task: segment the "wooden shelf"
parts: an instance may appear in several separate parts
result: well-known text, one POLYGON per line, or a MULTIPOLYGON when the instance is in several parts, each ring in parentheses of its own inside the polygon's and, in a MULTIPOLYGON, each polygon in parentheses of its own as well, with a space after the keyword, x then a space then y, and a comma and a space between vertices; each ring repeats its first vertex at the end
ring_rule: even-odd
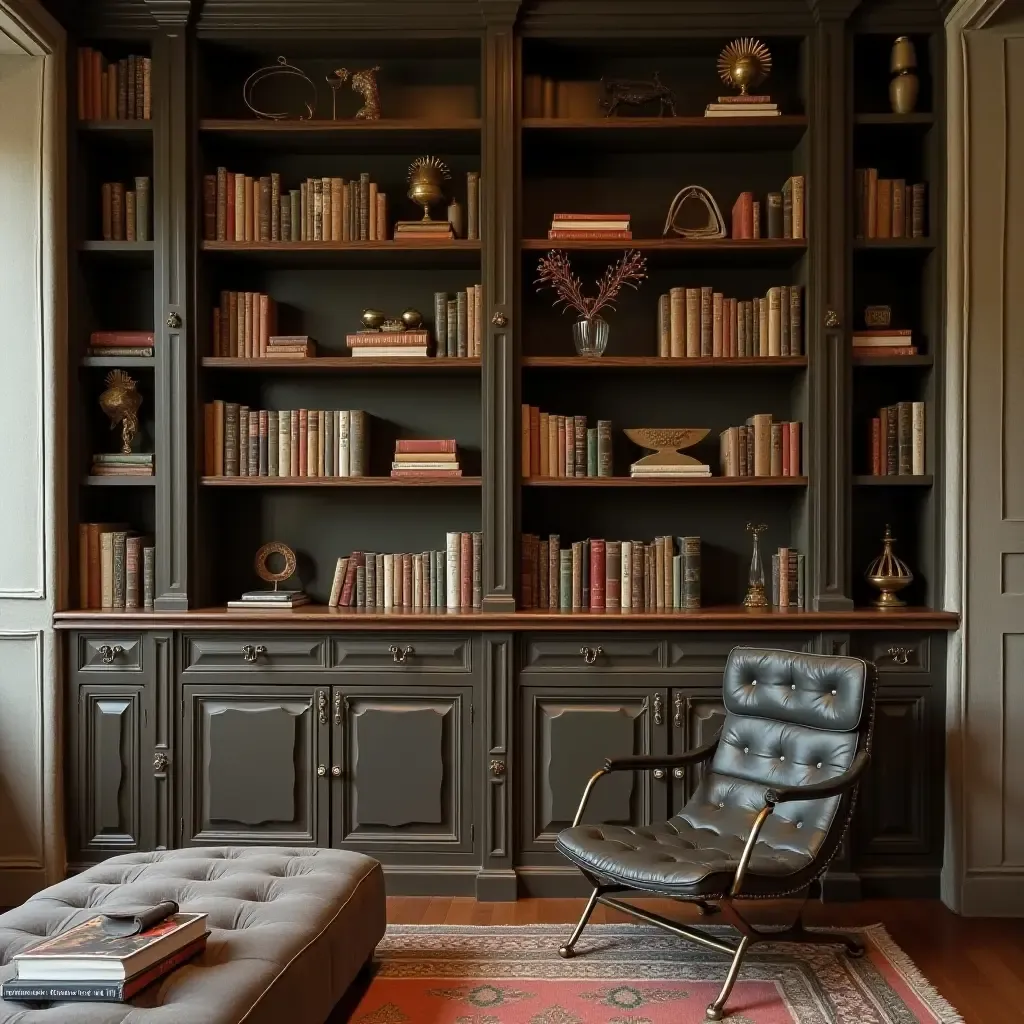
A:
POLYGON ((260 120, 250 119, 203 119, 198 123, 201 141, 264 149, 286 149, 292 152, 409 152, 424 148, 449 152, 479 152, 481 124, 480 118, 457 118, 435 122, 417 119, 341 120, 260 120))
POLYGON ((853 486, 864 487, 930 487, 934 484, 932 474, 920 475, 891 475, 881 476, 870 474, 859 474, 853 476, 853 486))
POLYGON ((520 242, 522 254, 559 249, 581 254, 590 253, 602 255, 612 253, 619 254, 628 249, 635 249, 645 254, 649 261, 672 264, 691 257, 703 266, 749 264, 787 265, 802 257, 807 249, 807 241, 803 239, 735 239, 696 240, 677 237, 662 238, 636 238, 629 240, 584 239, 580 240, 550 240, 546 238, 524 238, 520 242))
POLYGON ((151 241, 118 241, 90 240, 79 243, 79 252, 91 258, 106 258, 114 260, 121 260, 143 264, 152 264, 155 250, 155 243, 151 241))
POLYGON ((155 487, 156 478, 154 474, 149 476, 141 475, 109 476, 86 476, 82 482, 84 486, 123 487, 155 487))
POLYGON ((906 114, 899 114, 891 112, 854 114, 854 124, 860 126, 893 126, 925 128, 932 126, 935 122, 934 114, 926 112, 917 112, 906 114))
POLYGON ((205 241, 200 244, 201 252, 219 257, 257 260, 276 266, 296 267, 333 265, 374 266, 479 266, 482 242, 468 239, 442 240, 419 239, 400 242, 392 240, 378 241, 338 242, 309 241, 293 242, 245 242, 205 241))
POLYGON ((102 368, 109 369, 120 368, 151 369, 155 366, 156 360, 153 356, 148 357, 136 356, 125 357, 107 356, 86 356, 81 359, 79 365, 86 368, 102 368))
POLYGON ((396 488, 411 487, 418 488, 431 487, 480 488, 482 480, 479 476, 446 477, 398 478, 378 476, 350 477, 249 477, 203 476, 200 481, 204 486, 221 487, 322 488, 396 488))
POLYGON ((282 629, 363 630, 425 629, 432 630, 565 630, 569 629, 622 630, 674 629, 683 631, 762 630, 766 631, 801 629, 819 631, 958 629, 958 614, 929 608, 907 607, 886 611, 866 607, 844 612, 819 612, 800 610, 749 610, 739 606, 714 606, 691 611, 562 612, 541 610, 500 613, 467 610, 426 612, 338 609, 317 605, 307 605, 295 610, 238 610, 219 606, 180 612, 134 611, 119 609, 65 611, 54 613, 56 629, 109 628, 115 626, 142 628, 221 629, 227 627, 269 626, 282 629))
POLYGON ((874 367, 930 367, 934 365, 934 356, 926 354, 921 354, 909 356, 881 356, 861 355, 854 353, 852 357, 853 366, 874 367))
POLYGON ((76 128, 84 140, 88 140, 95 145, 107 145, 114 143, 139 148, 151 147, 153 138, 153 120, 126 120, 76 121, 76 128))
POLYGON ((533 369, 569 369, 587 371, 622 369, 654 370, 673 369, 788 369, 805 368, 808 364, 807 356, 750 358, 672 358, 653 356, 613 356, 591 357, 569 356, 524 356, 521 361, 522 367, 533 369))
POLYGON ((854 239, 853 245, 855 250, 894 250, 928 251, 935 248, 935 241, 931 238, 899 238, 881 239, 875 238, 873 239, 854 239))
POLYGON ((521 482, 524 487, 594 488, 674 487, 783 487, 798 488, 807 486, 808 477, 731 477, 719 476, 688 478, 657 478, 618 476, 614 477, 522 477, 521 482))
POLYGON ((404 358, 333 356, 320 356, 313 358, 285 359, 281 358, 258 358, 204 357, 201 362, 204 368, 271 373, 280 371, 318 373, 360 373, 365 372, 388 373, 469 373, 480 372, 481 358, 417 357, 404 358))

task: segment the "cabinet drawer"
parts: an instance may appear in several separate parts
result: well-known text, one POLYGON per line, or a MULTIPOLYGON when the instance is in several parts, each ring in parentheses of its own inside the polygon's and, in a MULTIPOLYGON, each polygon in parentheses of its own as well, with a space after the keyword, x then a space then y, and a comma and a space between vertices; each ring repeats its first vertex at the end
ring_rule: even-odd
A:
POLYGON ((802 652, 814 649, 815 635, 779 635, 772 632, 752 635, 725 634, 711 637, 685 636, 669 641, 668 664, 675 672, 723 672, 729 653, 738 646, 802 652))
POLYGON ((142 637, 136 636, 78 635, 78 666, 79 670, 120 672, 129 671, 142 671, 142 637))
POLYGON ((524 672, 617 670, 632 671, 657 671, 663 667, 665 659, 665 642, 658 638, 624 637, 609 633, 593 635, 587 634, 559 637, 523 637, 522 666, 524 672))
POLYGON ((343 672, 470 672, 472 668, 471 641, 468 637, 437 637, 418 635, 394 635, 382 634, 371 638, 359 639, 346 637, 332 640, 333 668, 343 672))
POLYGON ((280 636, 262 636, 240 632, 236 634, 191 636, 184 639, 184 666, 186 671, 194 671, 299 670, 326 669, 326 644, 323 638, 286 635, 280 636))
POLYGON ((861 645, 862 655, 865 659, 874 662, 880 674, 929 672, 931 668, 931 636, 927 634, 894 632, 878 634, 869 634, 864 637, 861 645))

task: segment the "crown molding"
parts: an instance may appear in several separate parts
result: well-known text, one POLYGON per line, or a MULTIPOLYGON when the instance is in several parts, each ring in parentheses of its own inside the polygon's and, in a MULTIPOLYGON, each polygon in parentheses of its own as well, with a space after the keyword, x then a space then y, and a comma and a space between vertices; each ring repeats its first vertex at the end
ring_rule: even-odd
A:
POLYGON ((160 26, 166 28, 182 28, 186 26, 191 15, 193 5, 191 0, 143 0, 153 19, 160 26))

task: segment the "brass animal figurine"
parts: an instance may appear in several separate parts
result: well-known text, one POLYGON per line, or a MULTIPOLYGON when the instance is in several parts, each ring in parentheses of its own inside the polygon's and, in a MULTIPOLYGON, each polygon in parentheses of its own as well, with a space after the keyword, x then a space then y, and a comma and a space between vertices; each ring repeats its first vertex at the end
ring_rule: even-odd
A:
MULTIPOLYGON (((355 119, 375 120, 380 119, 381 114, 379 92, 375 75, 380 69, 378 65, 362 71, 351 73, 345 68, 337 69, 333 74, 340 84, 351 79, 352 90, 363 97, 363 106, 354 114, 355 119)), ((335 98, 337 87, 329 79, 335 98)))
POLYGON ((651 81, 628 79, 600 79, 606 95, 600 101, 600 105, 605 111, 605 117, 613 116, 621 105, 632 106, 640 106, 659 101, 659 115, 676 116, 674 92, 660 82, 659 74, 655 71, 651 81))
POLYGON ((122 435, 122 453, 127 455, 132 453, 131 443, 135 436, 138 428, 138 411, 142 401, 135 382, 128 374, 121 370, 112 370, 105 379, 107 389, 100 396, 99 403, 103 411, 111 421, 111 430, 120 424, 122 435))

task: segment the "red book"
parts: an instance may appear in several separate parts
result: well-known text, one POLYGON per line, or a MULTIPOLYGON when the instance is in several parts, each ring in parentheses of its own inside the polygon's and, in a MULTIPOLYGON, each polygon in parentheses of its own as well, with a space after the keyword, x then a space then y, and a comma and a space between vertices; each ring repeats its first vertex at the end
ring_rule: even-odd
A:
POLYGON ((467 609, 472 607, 472 565, 473 561, 472 544, 472 534, 464 531, 460 536, 460 599, 459 603, 461 608, 467 609))
POLYGON ((154 333, 145 331, 99 331, 90 333, 89 344, 93 347, 135 347, 152 346, 154 342, 154 333))
POLYGON ((340 606, 351 606, 356 578, 356 571, 360 564, 365 564, 362 560, 364 557, 362 553, 354 551, 347 561, 345 576, 339 601, 340 606))
POLYGON ((226 175, 226 214, 225 235, 226 241, 234 241, 236 236, 236 217, 235 204, 236 196, 235 173, 228 171, 226 175))
POLYGON ((204 240, 209 241, 216 240, 217 216, 217 176, 213 174, 205 174, 203 180, 203 214, 204 240))
POLYGON ((854 346, 853 351, 854 357, 895 357, 910 356, 918 354, 917 346, 909 345, 907 346, 854 346))
POLYGON ((581 213, 583 214, 572 213, 555 213, 552 217, 552 222, 563 221, 619 221, 630 222, 630 214, 581 213))
POLYGON ((910 337, 913 333, 911 329, 880 328, 881 329, 870 329, 860 330, 853 332, 852 336, 855 341, 858 338, 889 337, 895 336, 904 337, 910 337))
POLYGON ((307 476, 308 462, 308 450, 307 446, 308 424, 308 411, 304 409, 299 409, 299 451, 298 474, 301 478, 307 476))
POLYGON ((436 439, 416 440, 401 439, 396 441, 395 453, 456 453, 457 449, 456 441, 450 439, 440 440, 436 439))
POLYGON ((753 239, 753 192, 741 192, 732 209, 732 224, 731 237, 735 239, 753 239))
POLYGON ((604 539, 591 539, 590 544, 590 609, 603 611, 605 607, 606 546, 604 539))
POLYGON ((801 476, 801 445, 800 441, 801 429, 801 424, 798 422, 790 422, 789 427, 790 466, 791 476, 797 477, 801 476))
POLYGON ((461 469, 419 469, 413 464, 406 469, 392 469, 390 473, 391 477, 396 479, 407 478, 450 477, 460 477, 464 474, 461 469))
POLYGON ((796 475, 792 472, 791 463, 791 452, 790 448, 791 442, 791 425, 788 421, 781 424, 782 430, 782 475, 785 477, 796 475))
POLYGON ((882 470, 881 439, 881 421, 879 417, 875 417, 871 419, 870 430, 870 444, 871 466, 871 474, 879 476, 883 474, 882 470))

